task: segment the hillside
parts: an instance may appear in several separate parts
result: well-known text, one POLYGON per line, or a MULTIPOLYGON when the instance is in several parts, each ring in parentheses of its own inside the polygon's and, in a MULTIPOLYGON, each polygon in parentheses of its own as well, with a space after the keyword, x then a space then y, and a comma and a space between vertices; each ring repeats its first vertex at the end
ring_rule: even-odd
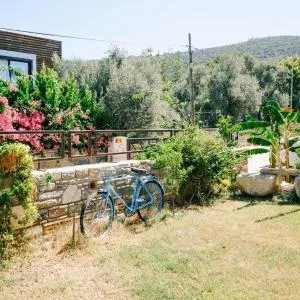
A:
MULTIPOLYGON (((194 60, 199 62, 208 61, 210 57, 214 57, 217 55, 228 53, 236 53, 251 54, 260 60, 275 60, 289 56, 296 56, 300 55, 300 36, 272 36, 274 37, 256 38, 252 38, 245 42, 222 46, 209 48, 198 50, 194 50, 194 60)), ((184 53, 184 59, 187 59, 187 53, 184 53)))

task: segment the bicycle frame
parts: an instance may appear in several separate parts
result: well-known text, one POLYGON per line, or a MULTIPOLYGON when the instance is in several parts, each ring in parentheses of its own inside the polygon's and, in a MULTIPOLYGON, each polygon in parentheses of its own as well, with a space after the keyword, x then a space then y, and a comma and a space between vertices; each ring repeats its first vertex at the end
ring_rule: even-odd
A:
MULTIPOLYGON (((103 189, 99 188, 97 192, 86 201, 83 203, 80 214, 80 230, 84 236, 96 236, 100 237, 105 235, 111 227, 113 220, 117 214, 115 204, 115 200, 118 199, 124 206, 125 208, 124 213, 126 218, 136 213, 138 214, 139 218, 146 222, 156 220, 163 206, 164 202, 164 190, 157 177, 150 175, 145 175, 138 169, 132 168, 132 174, 124 176, 112 178, 113 170, 111 170, 108 177, 104 182, 105 184, 103 189), (114 182, 126 180, 130 179, 130 184, 134 178, 134 182, 135 185, 133 189, 131 203, 127 203, 110 183, 114 182)), ((101 182, 104 179, 102 170, 99 168, 99 178, 101 182)))
MULTIPOLYGON (((133 175, 128 175, 120 177, 114 178, 112 178, 112 169, 105 183, 105 188, 100 191, 107 193, 107 197, 111 196, 113 199, 116 198, 121 202, 130 213, 134 213, 139 209, 141 209, 149 205, 149 202, 142 205, 138 205, 138 194, 143 183, 149 180, 155 178, 151 175, 148 175, 143 181, 138 173, 133 173, 133 175), (135 181, 135 187, 132 195, 132 199, 130 205, 127 204, 119 194, 112 186, 111 188, 111 183, 114 182, 125 180, 129 180, 134 179, 135 181)), ((148 190, 147 192, 151 195, 151 194, 148 190)))

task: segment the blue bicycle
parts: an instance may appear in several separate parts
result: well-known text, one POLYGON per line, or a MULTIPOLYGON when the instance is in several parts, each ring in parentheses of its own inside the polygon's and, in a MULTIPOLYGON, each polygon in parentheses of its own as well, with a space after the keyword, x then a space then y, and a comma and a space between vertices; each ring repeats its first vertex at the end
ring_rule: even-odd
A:
POLYGON ((82 234, 87 237, 103 237, 108 232, 112 225, 112 222, 116 214, 115 199, 118 199, 124 206, 124 212, 125 216, 131 216, 136 213, 144 221, 148 222, 157 219, 164 205, 164 190, 161 184, 157 178, 151 175, 148 175, 144 169, 131 168, 132 175, 124 176, 116 178, 112 178, 112 170, 110 173, 105 183, 104 189, 98 189, 97 193, 83 203, 80 216, 80 226, 82 234), (132 198, 130 203, 126 202, 111 185, 112 182, 128 180, 134 179, 134 188, 132 194, 132 198))

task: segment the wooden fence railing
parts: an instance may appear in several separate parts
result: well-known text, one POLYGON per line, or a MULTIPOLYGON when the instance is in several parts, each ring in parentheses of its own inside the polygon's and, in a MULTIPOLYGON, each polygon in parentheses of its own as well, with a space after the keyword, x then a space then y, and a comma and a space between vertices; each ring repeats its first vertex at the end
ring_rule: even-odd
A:
POLYGON ((35 148, 31 144, 31 147, 35 162, 50 160, 96 157, 105 157, 123 154, 126 154, 128 159, 132 158, 132 154, 142 152, 147 145, 152 145, 163 139, 168 138, 176 134, 179 130, 172 128, 168 129, 141 129, 119 130, 73 130, 69 131, 55 130, 27 131, 0 131, 0 142, 7 141, 22 140, 22 136, 26 136, 29 141, 26 143, 30 145, 30 138, 38 138, 43 150, 37 152, 35 148), (117 136, 123 136, 127 137, 127 144, 126 151, 120 152, 108 152, 108 146, 112 139, 112 138, 117 136), (77 143, 74 142, 74 137, 77 137, 77 143), (53 155, 47 155, 47 152, 51 152, 53 155))

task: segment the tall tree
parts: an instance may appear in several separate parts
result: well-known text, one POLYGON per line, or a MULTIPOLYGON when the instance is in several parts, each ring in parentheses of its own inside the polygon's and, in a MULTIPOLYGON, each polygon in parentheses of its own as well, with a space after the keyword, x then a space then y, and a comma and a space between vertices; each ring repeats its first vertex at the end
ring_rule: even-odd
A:
POLYGON ((262 102, 262 93, 257 79, 248 71, 254 67, 252 64, 250 69, 250 61, 248 61, 248 70, 244 57, 240 55, 227 55, 222 57, 218 57, 204 66, 197 68, 195 74, 195 90, 198 103, 198 108, 202 111, 209 110, 213 113, 232 116, 233 120, 236 121, 245 115, 258 110, 262 102))
POLYGON ((110 80, 105 100, 105 111, 111 127, 125 129, 158 126, 163 122, 170 121, 178 117, 168 102, 162 100, 163 82, 160 72, 159 66, 152 56, 147 53, 137 59, 126 58, 119 67, 116 63, 111 65, 110 72, 110 80))
POLYGON ((300 57, 289 57, 279 62, 278 66, 282 72, 285 72, 286 76, 284 77, 282 81, 284 85, 285 92, 290 96, 291 88, 291 84, 293 85, 292 88, 292 96, 293 108, 297 110, 300 110, 300 57), (292 77, 293 75, 293 79, 292 81, 292 77))

